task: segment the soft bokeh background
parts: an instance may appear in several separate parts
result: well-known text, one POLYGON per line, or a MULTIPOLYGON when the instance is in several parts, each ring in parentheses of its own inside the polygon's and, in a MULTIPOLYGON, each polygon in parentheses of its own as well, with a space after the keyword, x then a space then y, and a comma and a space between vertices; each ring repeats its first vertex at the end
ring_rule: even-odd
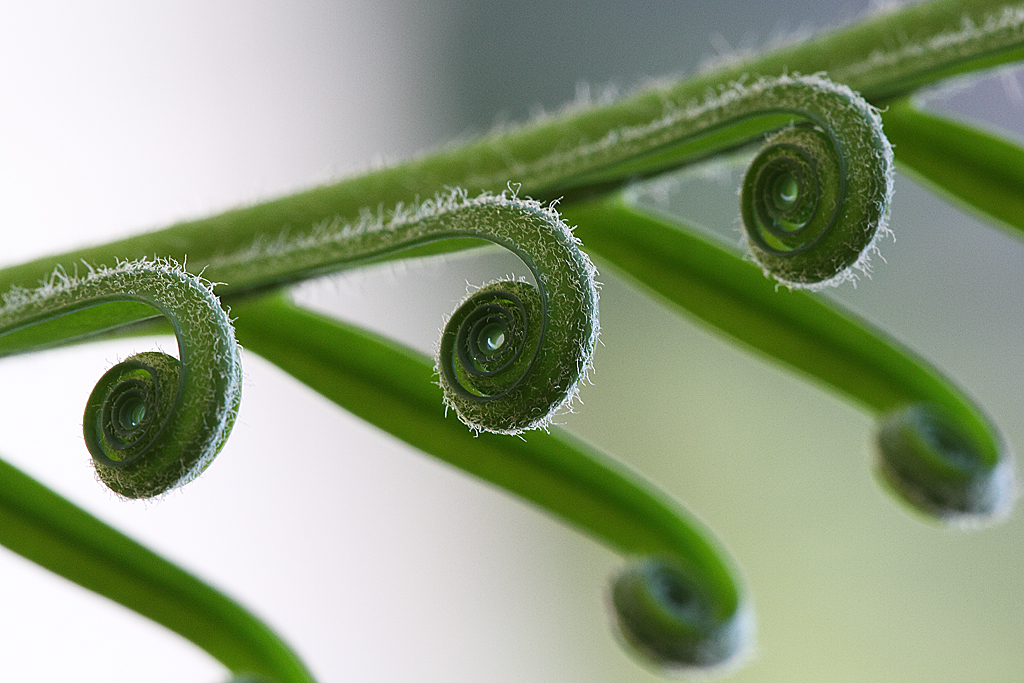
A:
MULTIPOLYGON (((0 3, 0 224, 2 264, 108 239, 308 186, 557 107, 588 87, 593 94, 696 68, 701 60, 852 18, 867 9, 863 2, 525 2, 178 2, 0 3)), ((94 381, 120 357, 174 342, 160 339, 94 345, 0 362, 0 444, 4 457, 90 510, 228 591, 271 622, 324 681, 660 681, 621 650, 608 626, 603 595, 620 559, 543 515, 367 427, 249 354, 242 411, 232 439, 204 477, 159 502, 127 504, 94 483, 80 433, 80 412, 94 381)), ((603 268, 603 341, 580 414, 565 417, 566 428, 628 462, 668 490, 713 528, 742 566, 758 610, 759 646, 737 681, 1010 681, 1024 668, 1021 515, 995 528, 968 533, 938 529, 909 516, 876 486, 870 473, 871 419, 806 382, 759 360, 647 298, 603 268)), ((834 295, 945 369, 987 408, 1013 444, 1022 445, 1024 243, 974 221, 900 177, 892 221, 899 241, 887 244, 873 279, 834 295)), ((0 679, 167 682, 224 680, 223 668, 183 640, 4 551, 0 553, 0 679)), ((467 287, 505 273, 509 262, 474 256, 364 270, 302 289, 303 301, 375 327, 428 352, 442 320, 467 287)), ((1022 98, 1012 79, 997 77, 934 99, 934 105, 1024 133, 1022 98)), ((736 240, 735 180, 686 179, 668 192, 692 216, 736 240)))

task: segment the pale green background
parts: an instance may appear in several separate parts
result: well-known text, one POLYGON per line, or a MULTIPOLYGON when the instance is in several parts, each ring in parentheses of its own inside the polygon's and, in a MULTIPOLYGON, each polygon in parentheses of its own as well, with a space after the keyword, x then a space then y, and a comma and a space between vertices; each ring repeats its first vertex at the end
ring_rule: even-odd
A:
MULTIPOLYGON (((448 1, 392 3, 126 3, 0 3, 0 214, 6 263, 280 194, 366 167, 377 157, 394 160, 572 100, 583 81, 596 96, 608 82, 626 91, 648 78, 693 70, 702 58, 854 17, 865 9, 861 2, 661 3, 475 3, 448 1)), ((250 355, 239 425, 221 457, 200 480, 156 503, 126 505, 93 482, 80 434, 80 411, 93 382, 117 358, 172 342, 165 339, 100 345, 0 362, 0 449, 10 461, 251 605, 293 644, 322 681, 637 682, 660 681, 618 648, 604 608, 607 579, 621 564, 616 556, 544 516, 367 428, 250 355)), ((742 566, 757 608, 760 642, 748 666, 729 679, 740 682, 1008 681, 1024 670, 1021 642, 1024 551, 1019 513, 999 527, 967 533, 938 529, 908 515, 875 485, 870 468, 871 419, 824 392, 759 360, 641 295, 602 267, 602 344, 578 414, 564 417, 566 428, 631 464, 670 492, 712 527, 742 566)), ((885 244, 873 278, 833 294, 938 364, 985 406, 1013 444, 1022 444, 1024 243, 979 224, 900 177, 892 221, 898 242, 885 244)), ((221 668, 185 641, 0 551, 0 679, 211 683, 226 677, 221 668)), ((463 257, 374 269, 304 288, 302 298, 429 350, 443 319, 467 288, 513 269, 508 261, 463 257)), ((735 182, 687 181, 671 191, 690 215, 736 241, 735 182)), ((1024 131, 1021 98, 998 77, 938 103, 1024 131)))

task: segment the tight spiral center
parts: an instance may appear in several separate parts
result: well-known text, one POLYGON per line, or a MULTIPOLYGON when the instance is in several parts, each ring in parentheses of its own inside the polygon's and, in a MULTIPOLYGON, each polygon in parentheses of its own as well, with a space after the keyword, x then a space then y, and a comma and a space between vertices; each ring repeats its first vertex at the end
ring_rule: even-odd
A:
POLYGON ((751 219, 752 237, 762 248, 780 254, 795 253, 811 248, 825 233, 831 224, 823 220, 815 221, 824 192, 819 179, 821 171, 808 150, 790 142, 770 146, 762 152, 748 171, 751 181, 749 190, 745 188, 742 208, 751 219))
POLYGON ((177 359, 153 353, 145 353, 131 358, 109 370, 96 386, 88 402, 85 419, 85 437, 95 457, 113 466, 126 463, 136 458, 156 440, 174 400, 174 388, 177 384, 179 365, 177 359))
POLYGON ((522 358, 530 326, 526 304, 506 286, 481 290, 461 306, 449 323, 449 329, 455 328, 455 335, 448 335, 442 343, 444 355, 452 360, 444 366, 453 387, 465 396, 480 400, 488 400, 503 395, 517 384, 525 373, 527 367, 517 367, 522 358), (513 368, 519 368, 510 375, 505 374, 513 368))

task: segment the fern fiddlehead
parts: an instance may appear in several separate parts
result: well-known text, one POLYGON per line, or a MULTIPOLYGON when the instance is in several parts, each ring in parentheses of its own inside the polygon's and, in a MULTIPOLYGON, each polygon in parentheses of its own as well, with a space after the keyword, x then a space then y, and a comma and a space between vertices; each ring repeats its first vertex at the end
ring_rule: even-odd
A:
MULTIPOLYGON (((564 124, 552 123, 551 128, 572 139, 581 128, 589 135, 568 150, 510 164, 503 171, 522 183, 524 190, 538 196, 564 196, 570 201, 619 187, 625 183, 699 161, 757 140, 763 133, 785 128, 763 145, 752 165, 742 200, 744 222, 752 252, 767 273, 792 286, 822 287, 852 278, 851 269, 863 268, 878 236, 885 233, 892 188, 892 153, 876 111, 850 89, 819 76, 781 76, 720 86, 713 95, 694 102, 690 90, 656 92, 663 115, 641 122, 635 120, 636 112, 653 108, 646 102, 654 96, 647 94, 623 105, 621 126, 591 131, 587 114, 564 124)), ((536 141, 526 135, 505 141, 502 152, 520 160, 536 141)), ((490 165, 480 160, 463 181, 469 186, 494 184, 482 171, 490 165)))
MULTIPOLYGON (((765 173, 752 173, 752 178, 761 180, 761 197, 766 200, 767 210, 759 212, 767 219, 767 225, 776 231, 766 233, 775 243, 761 235, 768 247, 780 252, 793 251, 802 252, 809 244, 800 240, 815 242, 815 233, 812 229, 796 237, 797 245, 787 244, 782 238, 790 239, 804 228, 804 219, 811 211, 809 207, 817 208, 818 200, 804 201, 808 194, 804 191, 800 181, 806 178, 806 158, 799 158, 794 162, 784 162, 780 171, 777 164, 768 165, 765 173)), ((510 332, 506 336, 504 326, 510 326, 519 307, 510 297, 514 297, 521 303, 528 295, 519 296, 517 289, 514 293, 505 290, 502 306, 506 312, 486 312, 480 317, 465 316, 471 321, 470 330, 477 334, 462 335, 465 353, 461 354, 482 365, 482 375, 491 372, 489 362, 496 360, 503 364, 505 359, 501 354, 507 341, 510 349, 519 347, 516 336, 510 332)), ((679 149, 672 149, 662 160, 659 156, 665 150, 658 150, 642 153, 647 157, 644 162, 655 160, 648 171, 643 168, 643 163, 632 164, 615 162, 598 170, 596 178, 586 179, 585 174, 581 175, 580 183, 553 181, 548 190, 555 193, 551 188, 566 187, 569 193, 599 192, 603 189, 619 184, 632 177, 637 177, 682 163, 681 157, 675 156, 679 149), (601 176, 605 171, 610 171, 611 177, 601 176)), ((640 573, 655 583, 669 584, 680 579, 672 570, 648 569, 640 573)), ((126 418, 128 427, 134 427, 133 420, 134 411, 128 409, 122 413, 126 418)), ((963 444, 943 433, 937 439, 948 444, 963 444)), ((296 221, 300 225, 310 225, 332 215, 328 210, 313 222, 296 221)), ((789 282, 799 282, 800 278, 783 271, 782 280, 789 282)), ((650 646, 650 650, 658 656, 672 648, 650 646)), ((374 206, 374 196, 372 192, 365 194, 364 205, 374 206)), ((270 231, 277 230, 288 223, 270 221, 270 231)), ((841 264, 838 272, 857 261, 841 263, 847 259, 837 258, 836 262, 841 264)), ((389 200, 386 205, 391 206, 394 201, 409 200, 401 194, 389 200)), ((687 603, 686 592, 668 590, 687 603)), ((788 143, 785 130, 775 142, 788 143)), ((298 276, 288 275, 276 282, 286 282, 298 276)), ((702 150, 691 158, 697 158, 709 152, 702 150)), ((810 280, 812 284, 820 278, 815 274, 810 280)), ((536 196, 545 196, 539 191, 530 191, 536 196)), ((503 285, 504 290, 513 289, 513 285, 503 285)), ((813 129, 817 126, 812 122, 810 126, 802 127, 813 129)), ((507 176, 499 181, 503 184, 511 176, 507 176)), ((438 184, 434 184, 429 192, 434 192, 438 184)), ((828 146, 829 140, 823 139, 824 147, 828 146)), ((758 211, 752 208, 751 215, 757 215, 758 211)), ((474 388, 470 393, 487 389, 474 388)), ((573 174, 569 171, 565 171, 566 177, 573 174)), ((627 130, 628 126, 614 132, 627 130)), ((427 182, 436 181, 436 176, 427 182)), ((119 410, 111 414, 122 414, 119 410)), ((729 142, 727 146, 739 143, 729 142)), ((543 178, 539 187, 543 188, 543 178)), ((460 335, 455 335, 456 343, 460 335)), ((501 176, 500 171, 495 177, 501 176)))
POLYGON ((741 205, 749 247, 765 271, 788 285, 818 288, 853 278, 851 270, 864 267, 878 236, 885 233, 892 190, 892 152, 875 109, 850 89, 819 76, 782 76, 720 86, 717 93, 696 105, 681 99, 677 93, 665 92, 663 106, 669 113, 652 121, 608 131, 603 138, 531 163, 512 167, 527 188, 564 193, 573 198, 698 161, 756 140, 762 133, 785 127, 761 147, 745 178, 741 205))
POLYGON ((141 319, 163 316, 171 325, 178 340, 180 360, 163 353, 145 352, 121 362, 102 377, 88 402, 84 422, 85 437, 99 478, 118 494, 130 498, 152 497, 193 479, 212 461, 230 432, 240 399, 241 369, 232 326, 218 299, 204 282, 167 262, 128 262, 112 268, 98 268, 79 278, 59 271, 36 290, 13 289, 0 310, 0 356, 30 351, 82 338, 141 319))
POLYGON ((885 232, 892 191, 892 150, 881 129, 880 117, 863 99, 825 79, 804 79, 815 87, 808 89, 782 88, 765 94, 780 100, 778 107, 799 111, 805 106, 811 123, 785 129, 768 139, 749 166, 742 185, 741 210, 749 248, 766 273, 787 284, 817 288, 851 279, 853 270, 864 270, 877 238, 885 232), (810 98, 816 106, 803 103, 810 98))
POLYGON ((464 191, 454 191, 408 209, 398 209, 388 221, 369 221, 357 226, 325 226, 302 238, 270 245, 258 242, 247 250, 211 261, 208 272, 230 283, 228 293, 251 282, 270 284, 378 260, 441 240, 485 241, 502 246, 519 257, 535 282, 509 280, 491 283, 468 297, 450 319, 442 336, 437 366, 446 402, 471 429, 510 434, 545 426, 557 412, 571 402, 590 367, 598 332, 596 271, 555 209, 507 193, 470 198, 464 191))

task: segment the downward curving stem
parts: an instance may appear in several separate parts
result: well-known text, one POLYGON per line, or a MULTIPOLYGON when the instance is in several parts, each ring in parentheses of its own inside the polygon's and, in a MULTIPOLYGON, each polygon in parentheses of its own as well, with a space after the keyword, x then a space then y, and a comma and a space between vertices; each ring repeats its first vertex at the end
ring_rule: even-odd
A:
MULTIPOLYGON (((228 283, 221 290, 229 294, 265 288, 325 272, 365 264, 445 239, 498 244, 518 255, 535 282, 495 282, 468 299, 446 329, 447 353, 437 361, 447 402, 472 429, 512 434, 543 426, 572 401, 589 368, 598 331, 595 270, 553 208, 505 194, 470 197, 456 190, 406 209, 397 209, 386 223, 367 219, 355 226, 337 223, 321 225, 308 233, 270 242, 258 239, 245 250, 208 262, 206 273, 228 283), (496 346, 485 354, 474 353, 483 332, 489 333, 496 346), (492 311, 480 318, 476 310, 492 311)), ((91 307, 94 297, 75 284, 76 293, 62 292, 54 314, 47 309, 44 318, 60 317, 76 296, 82 298, 81 308, 91 307)), ((93 332, 153 315, 151 310, 135 308, 82 332, 93 332)), ((125 417, 120 421, 102 417, 101 422, 131 433, 135 428, 131 407, 126 403, 110 415, 125 417)), ((128 374, 147 374, 161 364, 150 358, 136 359, 128 374)), ((145 487, 125 484, 122 492, 133 497, 147 495, 145 487)), ((62 342, 61 333, 54 332, 53 343, 62 342)), ((36 331, 43 338, 52 330, 36 331)))
POLYGON ((714 666, 734 663, 750 650, 754 640, 751 604, 728 555, 713 541, 711 534, 664 494, 621 465, 562 432, 532 433, 526 439, 510 439, 490 434, 473 435, 451 420, 437 419, 438 388, 431 382, 431 366, 418 354, 375 335, 297 307, 281 297, 275 296, 238 303, 238 335, 243 344, 339 405, 427 453, 529 501, 629 557, 630 565, 613 589, 616 616, 627 640, 655 662, 669 668, 714 666))
POLYGON ((311 674, 285 642, 245 608, 191 574, 135 542, 0 459, 0 544, 61 576, 122 605, 187 638, 235 673, 257 673, 267 676, 264 681, 279 683, 315 683, 311 674))
POLYGON ((879 473, 904 501, 933 517, 956 523, 979 524, 1005 515, 1014 501, 1013 457, 1005 441, 980 408, 935 368, 879 331, 832 304, 802 292, 780 292, 750 264, 733 253, 667 221, 614 199, 574 206, 567 214, 594 253, 653 291, 748 346, 811 377, 874 413, 879 419, 879 473))

